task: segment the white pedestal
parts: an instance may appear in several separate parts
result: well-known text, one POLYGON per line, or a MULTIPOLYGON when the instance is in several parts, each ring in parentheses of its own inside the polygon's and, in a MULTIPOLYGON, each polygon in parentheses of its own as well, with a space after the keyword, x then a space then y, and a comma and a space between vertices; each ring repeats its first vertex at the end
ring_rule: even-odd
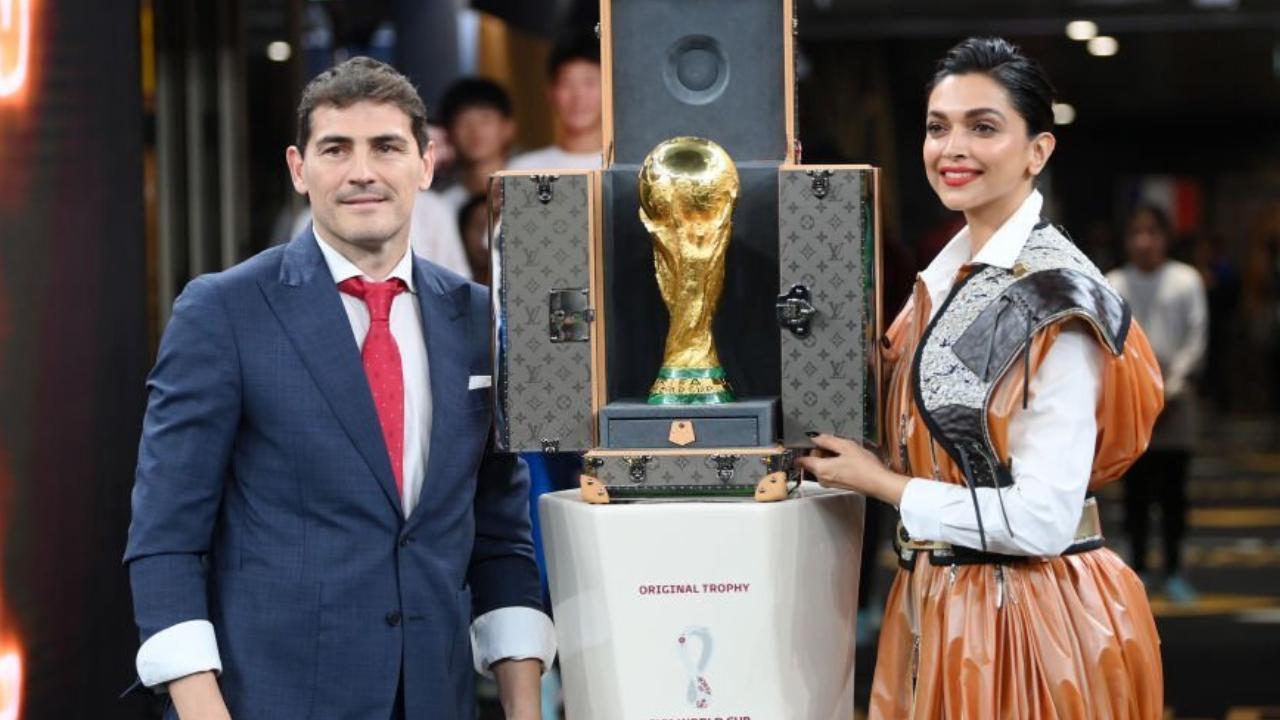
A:
POLYGON ((781 502, 719 501, 649 502, 600 506, 583 504, 576 490, 543 495, 539 505, 557 631, 567 720, 849 720, 853 715, 856 604, 865 502, 861 496, 804 483, 797 497, 781 502))

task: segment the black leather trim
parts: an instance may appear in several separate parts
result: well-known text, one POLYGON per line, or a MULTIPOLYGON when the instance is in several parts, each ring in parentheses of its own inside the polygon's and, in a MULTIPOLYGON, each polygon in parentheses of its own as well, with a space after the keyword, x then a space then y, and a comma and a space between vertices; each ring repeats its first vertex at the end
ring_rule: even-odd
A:
POLYGON ((1070 269, 1054 269, 1034 273, 1016 281, 983 310, 952 346, 953 352, 967 367, 986 383, 996 382, 997 374, 1003 371, 1045 323, 1064 314, 1087 316, 1102 330, 1102 341, 1114 356, 1122 352, 1131 322, 1131 309, 1111 287, 1079 271, 1070 269))
MULTIPOLYGON (((932 437, 961 468, 969 487, 995 487, 998 480, 997 463, 993 453, 986 451, 986 443, 982 436, 984 425, 979 411, 955 406, 940 408, 931 413, 926 409, 921 390, 920 371, 923 352, 936 326, 937 321, 945 315, 951 303, 969 282, 986 269, 979 269, 956 283, 922 334, 917 347, 912 367, 912 390, 917 409, 932 437)), ((1011 485, 1013 479, 1009 473, 1005 475, 1011 485)), ((982 523, 979 515, 980 532, 982 523)), ((975 495, 975 513, 977 508, 975 495)))
POLYGON ((993 452, 989 450, 983 432, 983 410, 955 405, 950 405, 935 409, 929 416, 933 424, 931 428, 934 438, 963 469, 967 462, 969 478, 974 487, 1007 487, 1012 485, 1012 474, 1000 466, 993 452))
MULTIPOLYGON (((930 552, 930 564, 937 566, 968 565, 983 564, 1001 564, 1006 565, 1023 563, 1033 559, 1039 561, 1038 557, 985 552, 978 550, 954 545, 949 553, 943 553, 936 551, 930 552)), ((1103 547, 1106 543, 1101 539, 1094 539, 1073 544, 1063 551, 1060 556, 1072 555, 1097 549, 1103 547)))

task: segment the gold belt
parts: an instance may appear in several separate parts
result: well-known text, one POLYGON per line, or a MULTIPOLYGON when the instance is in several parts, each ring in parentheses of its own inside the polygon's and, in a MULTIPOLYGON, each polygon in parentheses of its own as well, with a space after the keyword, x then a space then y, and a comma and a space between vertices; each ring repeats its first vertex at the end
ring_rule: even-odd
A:
MULTIPOLYGON (((1082 514, 1073 537, 1072 546, 1098 542, 1103 539, 1100 517, 1096 497, 1085 498, 1082 514)), ((927 551, 945 553, 951 553, 955 547, 951 544, 943 542, 912 539, 907 534, 899 519, 897 531, 897 544, 900 550, 915 551, 927 551)))

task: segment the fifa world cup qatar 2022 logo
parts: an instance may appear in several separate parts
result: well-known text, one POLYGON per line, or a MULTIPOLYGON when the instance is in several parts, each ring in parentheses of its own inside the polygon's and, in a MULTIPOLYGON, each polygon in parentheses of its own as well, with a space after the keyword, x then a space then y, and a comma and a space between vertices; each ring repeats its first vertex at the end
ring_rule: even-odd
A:
POLYGON ((706 670, 711 657, 713 644, 710 631, 705 627, 694 626, 683 629, 678 638, 678 652, 688 680, 685 698, 692 707, 703 709, 710 707, 712 692, 710 685, 706 678, 706 670))
POLYGON ((31 41, 32 3, 36 0, 0 0, 0 102, 19 95, 25 84, 30 60, 31 41))

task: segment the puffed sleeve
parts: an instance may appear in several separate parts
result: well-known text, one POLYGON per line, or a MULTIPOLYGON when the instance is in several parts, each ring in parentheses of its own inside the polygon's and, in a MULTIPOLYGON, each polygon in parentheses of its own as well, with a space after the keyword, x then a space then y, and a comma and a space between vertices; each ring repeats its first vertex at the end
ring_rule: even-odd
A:
MULTIPOLYGON (((1121 355, 1103 350, 1102 379, 1096 408, 1097 434, 1089 484, 1090 491, 1120 478, 1148 446, 1156 419, 1164 405, 1163 381, 1157 360, 1141 327, 1134 321, 1130 326, 1121 355)), ((1007 462, 1009 455, 1009 424, 1022 405, 1022 370, 1016 363, 997 387, 988 409, 989 428, 999 459, 1007 462)), ((1093 332, 1091 327, 1079 320, 1047 327, 1033 342, 1030 363, 1035 373, 1065 327, 1075 325, 1093 332)), ((1105 343, 1095 336, 1094 340, 1105 349, 1105 343)))
POLYGON ((1164 388, 1160 368, 1145 334, 1135 320, 1131 325, 1123 351, 1119 356, 1108 354, 1103 369, 1103 385, 1097 408, 1098 430, 1097 446, 1090 482, 1091 489, 1120 478, 1139 456, 1147 449, 1155 422, 1164 405, 1164 388))

